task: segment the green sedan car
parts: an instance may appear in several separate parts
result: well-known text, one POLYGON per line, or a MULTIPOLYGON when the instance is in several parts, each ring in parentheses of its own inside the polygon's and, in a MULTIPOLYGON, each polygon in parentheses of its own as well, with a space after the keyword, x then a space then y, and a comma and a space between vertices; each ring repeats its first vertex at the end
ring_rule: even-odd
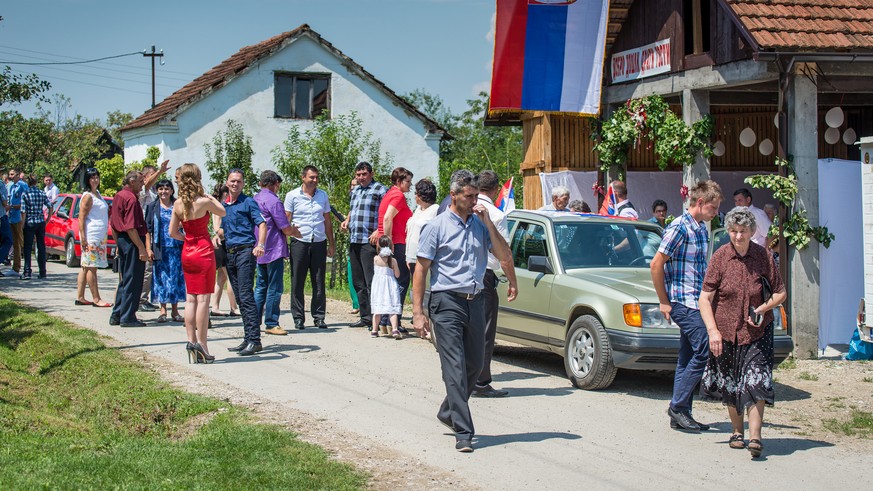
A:
MULTIPOLYGON (((648 222, 577 213, 516 210, 507 215, 508 227, 519 292, 516 301, 506 303, 506 283, 499 287, 501 300, 497 334, 500 339, 557 353, 563 355, 566 372, 573 384, 582 389, 604 389, 612 383, 618 368, 645 370, 674 370, 679 350, 679 330, 660 315, 658 298, 653 286, 649 265, 660 244, 662 228, 648 222)), ((777 314, 774 348, 777 363, 789 355, 793 347, 792 340, 784 330, 785 320, 777 314)), ((715 242, 723 236, 717 233, 715 242)))

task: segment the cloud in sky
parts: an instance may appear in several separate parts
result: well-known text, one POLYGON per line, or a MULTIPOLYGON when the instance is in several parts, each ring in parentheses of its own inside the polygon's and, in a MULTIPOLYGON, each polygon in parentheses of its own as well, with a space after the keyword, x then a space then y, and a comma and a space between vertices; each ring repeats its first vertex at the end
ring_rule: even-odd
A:
POLYGON ((493 44, 495 39, 496 33, 496 12, 493 12, 490 21, 490 26, 489 30, 486 35, 486 39, 489 43, 493 44))
MULTIPOLYGON (((492 60, 489 60, 484 66, 484 70, 488 75, 488 79, 474 84, 471 88, 471 92, 473 96, 477 96, 481 92, 490 93, 490 88, 491 82, 490 82, 492 66, 492 60)), ((494 44, 496 32, 496 11, 491 16, 489 23, 489 29, 485 37, 489 44, 494 44)))

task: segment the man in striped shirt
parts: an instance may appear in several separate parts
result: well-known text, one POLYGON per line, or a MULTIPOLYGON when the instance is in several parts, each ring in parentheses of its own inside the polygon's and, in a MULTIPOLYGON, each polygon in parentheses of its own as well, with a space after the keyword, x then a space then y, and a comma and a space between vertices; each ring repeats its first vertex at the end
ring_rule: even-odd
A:
POLYGON ((51 208, 51 204, 43 190, 38 188, 38 178, 34 175, 29 175, 27 179, 28 188, 21 197, 24 244, 24 270, 20 278, 24 280, 31 280, 32 251, 36 245, 39 274, 39 278, 46 278, 46 273, 45 222, 44 207, 51 208))
POLYGON ((694 391, 700 381, 709 356, 708 334, 700 314, 698 303, 706 270, 709 235, 705 222, 716 216, 723 197, 719 185, 712 180, 697 183, 689 192, 689 205, 685 213, 670 223, 665 232, 659 249, 651 263, 651 272, 654 285, 659 298, 660 311, 669 322, 675 322, 680 330, 680 345, 672 397, 668 411, 671 428, 692 431, 708 430, 709 426, 695 421, 691 412, 694 391))

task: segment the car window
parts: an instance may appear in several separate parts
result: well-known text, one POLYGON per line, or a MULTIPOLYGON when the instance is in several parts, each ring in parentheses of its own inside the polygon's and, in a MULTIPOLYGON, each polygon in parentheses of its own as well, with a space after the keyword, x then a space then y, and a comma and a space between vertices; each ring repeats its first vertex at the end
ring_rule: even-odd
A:
POLYGON ((555 235, 560 238, 558 244, 558 252, 565 269, 597 267, 645 267, 654 256, 660 243, 661 236, 656 230, 623 223, 560 223, 555 225, 555 235))
POLYGON ((545 229, 542 225, 532 223, 520 222, 516 228, 512 238, 511 248, 513 253, 514 265, 518 268, 527 269, 530 256, 548 256, 548 244, 545 229))
POLYGON ((66 198, 61 199, 59 205, 55 208, 55 212, 61 211, 69 217, 72 205, 72 198, 68 197, 64 197, 66 198))
POLYGON ((66 198, 62 196, 61 197, 57 197, 52 204, 51 210, 51 214, 56 214, 57 211, 62 203, 66 198))

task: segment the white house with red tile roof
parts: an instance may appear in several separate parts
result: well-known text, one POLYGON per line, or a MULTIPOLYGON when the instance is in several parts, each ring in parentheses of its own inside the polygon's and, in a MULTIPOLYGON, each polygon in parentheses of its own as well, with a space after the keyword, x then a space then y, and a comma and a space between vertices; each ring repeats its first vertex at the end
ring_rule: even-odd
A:
POLYGON ((174 166, 188 161, 202 165, 206 159, 205 147, 219 131, 223 131, 229 119, 243 124, 245 133, 252 138, 254 167, 258 170, 271 168, 271 152, 285 140, 292 125, 311 127, 315 116, 326 110, 335 115, 357 114, 366 130, 381 142, 382 151, 392 156, 394 165, 406 167, 418 177, 438 177, 439 143, 448 134, 438 124, 401 98, 384 84, 306 25, 281 34, 258 44, 246 47, 188 84, 122 128, 125 163, 145 158, 148 147, 156 146, 174 166))

